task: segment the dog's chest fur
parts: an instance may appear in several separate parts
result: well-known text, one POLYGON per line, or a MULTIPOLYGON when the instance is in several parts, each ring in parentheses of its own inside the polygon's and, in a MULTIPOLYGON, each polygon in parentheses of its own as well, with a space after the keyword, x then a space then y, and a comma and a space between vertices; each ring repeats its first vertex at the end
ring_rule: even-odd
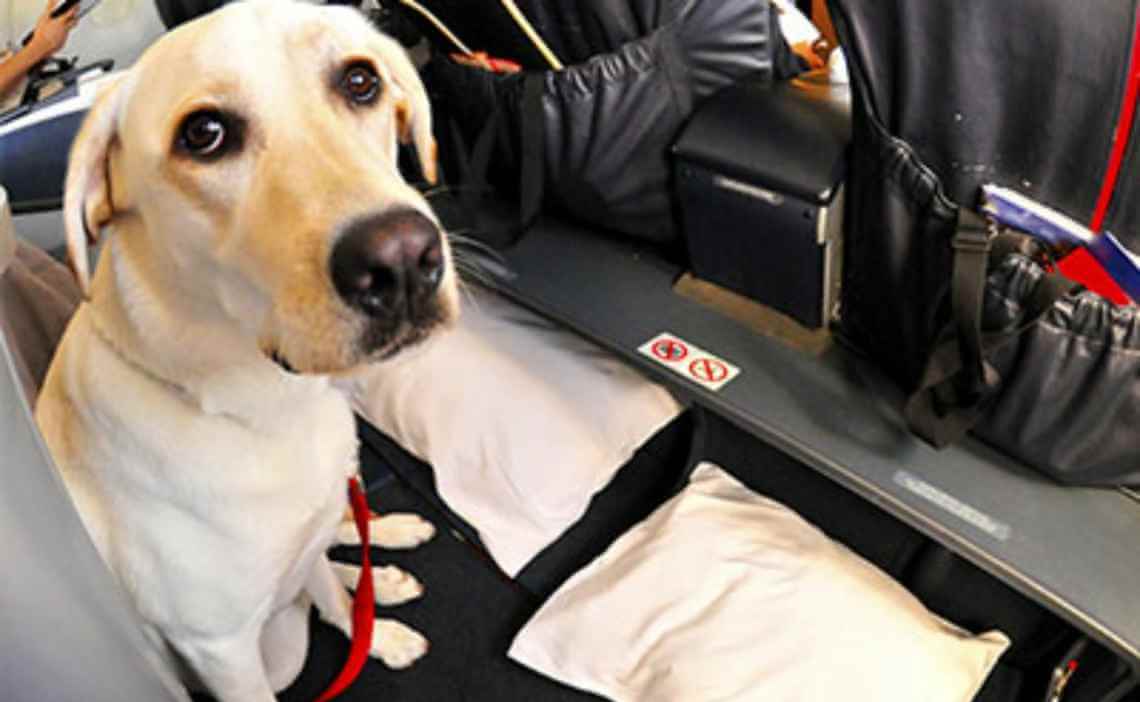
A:
POLYGON ((351 411, 345 399, 323 380, 287 377, 272 370, 259 381, 265 400, 255 423, 231 415, 204 412, 196 400, 126 360, 95 332, 88 311, 82 308, 68 329, 36 410, 72 496, 102 555, 132 595, 142 616, 161 629, 173 626, 201 635, 221 634, 293 599, 301 588, 315 558, 329 546, 346 504, 346 478, 355 473, 357 444, 351 411))

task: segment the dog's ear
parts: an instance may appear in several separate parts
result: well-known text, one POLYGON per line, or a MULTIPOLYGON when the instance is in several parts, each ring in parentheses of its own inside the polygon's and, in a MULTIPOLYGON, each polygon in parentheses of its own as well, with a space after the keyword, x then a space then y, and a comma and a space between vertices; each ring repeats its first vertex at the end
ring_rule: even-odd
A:
POLYGON ((89 296, 90 280, 88 257, 88 246, 96 243, 102 227, 111 221, 114 215, 111 194, 110 153, 117 134, 117 121, 123 82, 120 78, 102 92, 89 112, 71 148, 64 195, 64 216, 68 254, 72 269, 84 296, 89 296))
POLYGON ((396 41, 386 36, 378 35, 379 52, 401 94, 397 100, 395 108, 398 132, 401 142, 414 144, 423 174, 429 183, 436 184, 438 178, 437 149, 432 130, 431 104, 423 84, 405 49, 396 41))

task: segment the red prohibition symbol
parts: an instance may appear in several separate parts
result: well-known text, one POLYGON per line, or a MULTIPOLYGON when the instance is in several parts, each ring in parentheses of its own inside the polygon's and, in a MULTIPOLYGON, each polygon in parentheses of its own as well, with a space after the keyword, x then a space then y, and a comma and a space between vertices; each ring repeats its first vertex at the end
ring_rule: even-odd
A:
POLYGON ((666 338, 655 342, 652 347, 652 353, 658 358, 664 361, 671 362, 678 362, 684 360, 688 354, 688 348, 682 343, 673 339, 666 338))
POLYGON ((728 375, 728 370, 727 366, 718 360, 707 358, 698 358, 691 363, 689 367, 689 371, 692 376, 704 382, 709 382, 713 383, 723 381, 728 375))

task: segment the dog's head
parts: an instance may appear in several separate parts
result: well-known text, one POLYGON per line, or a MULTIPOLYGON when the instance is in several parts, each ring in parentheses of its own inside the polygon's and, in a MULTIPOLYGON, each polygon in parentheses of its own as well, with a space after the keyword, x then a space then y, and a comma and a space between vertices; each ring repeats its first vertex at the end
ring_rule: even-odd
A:
POLYGON ((243 328, 266 355, 300 373, 328 373, 392 355, 458 315, 458 296, 448 243, 427 202, 402 177, 397 164, 399 142, 414 144, 426 179, 435 180, 435 151, 428 100, 415 69, 399 44, 375 31, 354 9, 320 7, 284 0, 253 0, 230 5, 163 37, 95 104, 73 146, 64 202, 68 244, 80 285, 87 291, 86 246, 105 225, 114 229, 116 255, 156 285, 172 288, 197 312, 222 316, 243 328))

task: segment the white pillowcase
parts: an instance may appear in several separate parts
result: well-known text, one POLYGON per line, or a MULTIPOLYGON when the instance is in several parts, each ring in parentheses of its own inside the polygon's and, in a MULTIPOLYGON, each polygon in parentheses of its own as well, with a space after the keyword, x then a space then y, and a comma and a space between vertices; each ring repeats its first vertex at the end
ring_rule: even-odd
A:
POLYGON ((349 388, 359 412, 408 451, 433 466, 439 492, 451 508, 473 525, 500 567, 511 576, 582 517, 591 499, 652 435, 681 413, 683 407, 661 386, 651 382, 599 347, 490 292, 475 292, 464 308, 457 327, 430 340, 423 349, 364 371, 349 388))
POLYGON ((716 702, 751 700, 770 702, 969 702, 1010 642, 1004 634, 994 631, 975 637, 932 614, 903 587, 784 506, 752 492, 715 465, 699 465, 685 490, 616 542, 600 558, 569 580, 521 631, 510 651, 511 658, 562 682, 621 701, 716 702))

